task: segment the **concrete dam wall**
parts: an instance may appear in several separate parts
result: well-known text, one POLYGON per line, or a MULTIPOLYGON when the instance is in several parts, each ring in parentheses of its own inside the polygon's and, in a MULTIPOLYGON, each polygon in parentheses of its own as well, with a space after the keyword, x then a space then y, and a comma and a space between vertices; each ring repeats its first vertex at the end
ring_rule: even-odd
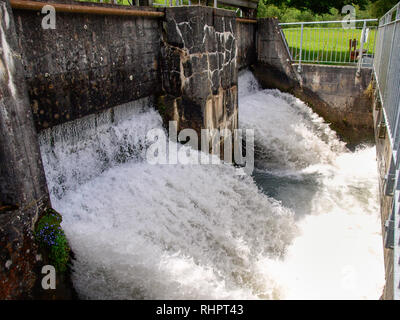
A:
MULTIPOLYGON (((193 89, 190 84, 194 81, 204 83, 201 90, 209 90, 212 95, 216 95, 220 87, 225 90, 238 84, 235 71, 238 67, 243 68, 255 62, 255 34, 256 24, 237 23, 233 12, 203 7, 166 8, 164 18, 99 15, 87 14, 57 13, 57 30, 42 30, 41 23, 43 16, 27 10, 14 10, 19 49, 22 53, 30 101, 36 127, 38 131, 96 112, 131 101, 150 96, 157 96, 165 93, 186 99, 193 89), (199 78, 196 74, 203 72, 212 73, 210 88, 205 88, 208 77, 199 78), (181 84, 180 75, 186 78, 181 84), (181 62, 184 70, 181 75, 181 62)), ((198 92, 198 99, 204 99, 200 104, 204 103, 209 92, 198 92)), ((139 10, 148 11, 153 9, 139 6, 139 10)), ((90 7, 99 5, 83 3, 90 7)), ((101 5, 105 7, 120 7, 111 5, 101 5)), ((124 10, 133 10, 130 6, 124 10)), ((234 92, 231 100, 235 101, 234 92)))
MULTIPOLYGON (((85 13, 57 12, 57 29, 41 29, 43 15, 33 10, 12 9, 8 0, 1 0, 1 37, 3 50, 1 54, 0 147, 0 159, 5 165, 0 168, 0 207, 8 208, 0 212, 0 279, 1 285, 0 298, 32 297, 43 262, 37 254, 38 250, 33 238, 33 228, 39 216, 51 205, 36 134, 89 116, 106 113, 113 119, 114 108, 128 104, 128 108, 139 108, 143 101, 149 101, 159 110, 165 126, 171 120, 177 120, 178 129, 191 128, 198 132, 202 129, 238 129, 238 71, 250 67, 264 88, 275 88, 290 92, 306 101, 349 141, 359 141, 372 127, 372 114, 369 108, 369 96, 364 93, 369 84, 370 71, 364 69, 360 78, 356 78, 353 69, 315 66, 304 66, 300 75, 289 61, 274 19, 249 20, 236 18, 235 13, 227 10, 198 6, 158 9, 142 7, 122 9, 140 12, 130 15, 112 15, 85 13)), ((115 5, 78 3, 86 8, 121 8, 115 5)), ((71 1, 48 1, 52 3, 75 3, 71 1)))
MULTIPOLYGON (((33 226, 46 207, 51 207, 37 141, 37 132, 96 113, 111 112, 114 107, 130 102, 131 107, 140 106, 143 99, 149 100, 158 107, 166 124, 170 120, 178 120, 179 129, 192 128, 198 131, 202 128, 237 128, 238 106, 237 75, 239 68, 245 68, 255 61, 255 39, 256 23, 237 23, 234 12, 198 6, 171 8, 159 10, 143 7, 133 9, 128 7, 123 10, 143 11, 144 15, 132 16, 57 12, 57 29, 42 29, 42 16, 39 11, 12 9, 8 1, 2 1, 2 20, 3 40, 8 42, 14 61, 3 51, 2 64, 9 75, 8 82, 2 82, 1 162, 5 164, 1 169, 0 198, 1 206, 8 210, 0 213, 1 251, 0 279, 2 283, 1 298, 15 298, 31 294, 42 262, 37 260, 37 248, 33 239, 33 226)), ((120 8, 116 5, 81 3, 85 7, 120 8)), ((72 1, 52 1, 48 3, 75 3, 72 1)))

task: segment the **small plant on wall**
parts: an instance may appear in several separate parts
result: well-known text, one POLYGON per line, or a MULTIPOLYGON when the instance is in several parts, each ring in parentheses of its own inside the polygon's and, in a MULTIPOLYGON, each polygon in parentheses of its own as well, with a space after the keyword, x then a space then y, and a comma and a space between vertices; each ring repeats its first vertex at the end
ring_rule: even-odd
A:
POLYGON ((61 215, 52 209, 47 209, 38 221, 35 230, 35 237, 40 249, 44 250, 48 256, 50 263, 55 267, 57 271, 63 273, 67 270, 67 266, 70 255, 70 249, 65 234, 61 227, 61 223, 62 219, 61 215))

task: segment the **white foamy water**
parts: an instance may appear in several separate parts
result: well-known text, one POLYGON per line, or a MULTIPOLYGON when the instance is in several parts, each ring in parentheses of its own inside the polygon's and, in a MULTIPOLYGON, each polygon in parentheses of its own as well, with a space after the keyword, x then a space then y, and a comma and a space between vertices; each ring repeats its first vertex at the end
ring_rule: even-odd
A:
POLYGON ((91 116, 73 124, 67 124, 41 134, 41 150, 53 206, 63 214, 63 226, 75 254, 73 282, 81 298, 148 299, 208 299, 379 298, 383 284, 383 268, 377 197, 377 175, 373 148, 365 148, 354 153, 348 152, 325 123, 306 106, 291 96, 275 91, 263 91, 254 86, 249 91, 249 85, 255 81, 249 72, 240 76, 240 124, 242 128, 254 128, 257 147, 257 168, 254 177, 235 175, 235 169, 228 165, 150 165, 143 159, 148 143, 144 135, 150 128, 161 128, 161 117, 145 101, 141 104, 123 106, 99 116, 91 116))
POLYGON ((254 128, 259 157, 259 169, 255 171, 255 179, 264 191, 278 199, 296 212, 297 222, 301 235, 296 237, 282 260, 264 259, 258 267, 271 277, 279 288, 280 298, 287 299, 379 299, 384 285, 383 253, 378 198, 378 180, 375 147, 360 147, 354 152, 348 151, 327 124, 302 102, 291 95, 282 93, 277 90, 259 90, 253 75, 248 72, 240 77, 240 125, 254 128))

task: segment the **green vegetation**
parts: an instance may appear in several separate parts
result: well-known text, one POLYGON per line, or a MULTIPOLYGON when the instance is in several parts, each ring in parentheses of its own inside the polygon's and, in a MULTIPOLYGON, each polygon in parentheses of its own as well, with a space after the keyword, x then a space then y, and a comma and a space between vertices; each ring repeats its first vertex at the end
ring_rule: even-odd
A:
POLYGON ((341 12, 342 7, 347 4, 353 5, 356 10, 356 19, 379 18, 382 16, 398 2, 398 0, 372 0, 336 1, 330 1, 311 0, 307 1, 299 0, 260 0, 257 13, 258 17, 277 17, 280 22, 320 21, 335 20, 342 20, 344 16, 341 12))
POLYGON ((306 21, 327 20, 322 16, 337 16, 345 5, 353 5, 356 9, 356 15, 358 19, 363 19, 367 17, 380 17, 395 5, 399 0, 318 0, 260 0, 258 13, 260 17, 267 17, 271 15, 264 15, 274 13, 274 16, 278 17, 282 22, 288 22, 281 19, 281 16, 285 16, 288 18, 300 18, 300 20, 289 21, 291 22, 298 21, 306 21), (305 18, 309 18, 313 20, 303 19, 305 18))
POLYGON ((38 221, 35 230, 35 237, 40 249, 44 250, 48 255, 51 264, 60 272, 65 272, 67 268, 67 264, 69 260, 70 250, 65 234, 60 225, 62 220, 61 215, 52 209, 47 209, 38 221))
MULTIPOLYGON (((278 18, 280 22, 293 22, 326 21, 342 20, 345 15, 341 14, 340 10, 334 7, 330 8, 328 12, 322 13, 318 13, 314 12, 310 9, 300 9, 292 7, 289 7, 285 5, 279 6, 273 3, 269 3, 270 0, 260 0, 258 8, 257 17, 274 17, 278 18)), ((370 14, 368 10, 361 10, 359 6, 355 5, 356 13, 356 19, 363 19, 372 18, 376 17, 370 14)))

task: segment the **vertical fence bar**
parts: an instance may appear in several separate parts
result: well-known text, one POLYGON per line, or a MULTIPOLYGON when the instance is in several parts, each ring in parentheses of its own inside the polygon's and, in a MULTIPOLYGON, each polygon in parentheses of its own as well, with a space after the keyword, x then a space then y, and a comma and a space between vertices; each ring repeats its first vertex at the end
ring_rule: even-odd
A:
POLYGON ((296 42, 296 61, 298 61, 299 57, 299 43, 300 45, 299 41, 297 33, 296 32, 295 38, 296 42))
POLYGON ((342 60, 344 64, 345 60, 345 57, 347 49, 347 41, 346 36, 344 30, 346 29, 342 28, 342 39, 343 39, 345 43, 345 47, 344 56, 342 52, 340 52, 340 61, 338 62, 342 62, 342 60))
POLYGON ((375 32, 374 33, 374 38, 372 47, 372 51, 371 51, 373 55, 374 56, 375 56, 376 40, 377 40, 378 28, 374 28, 375 32))
POLYGON ((361 70, 361 66, 363 58, 363 50, 365 37, 366 27, 366 21, 364 21, 363 27, 360 38, 360 42, 359 57, 358 65, 357 70, 357 75, 360 75, 361 70))
POLYGON ((301 64, 302 54, 303 38, 303 34, 304 24, 301 24, 301 29, 300 46, 300 52, 299 59, 298 72, 301 72, 301 64))
POLYGON ((332 42, 330 48, 331 46, 330 50, 331 54, 330 52, 329 62, 333 62, 332 58, 333 50, 333 43, 335 40, 335 29, 331 28, 332 38, 332 42))
POLYGON ((315 60, 315 56, 316 42, 316 28, 313 28, 313 32, 314 30, 313 35, 313 56, 312 60, 314 61, 315 60))
POLYGON ((293 54, 294 52, 293 48, 294 50, 293 41, 293 32, 289 31, 291 30, 289 28, 288 31, 290 35, 291 42, 290 47, 292 59, 293 61, 295 58, 293 54))
MULTIPOLYGON (((337 62, 337 56, 339 44, 340 32, 338 32, 337 37, 336 45, 335 50, 335 62, 337 62)), ((337 31, 340 31, 340 29, 337 29, 337 31)))
POLYGON ((331 48, 330 61, 332 62, 336 62, 333 60, 334 50, 334 41, 336 34, 335 30, 334 28, 330 29, 332 30, 332 43, 331 48))
POLYGON ((305 45, 305 52, 304 59, 302 60, 307 61, 309 60, 309 53, 310 55, 309 48, 309 42, 310 42, 308 30, 306 27, 305 32, 305 40, 306 38, 305 45), (307 51, 307 47, 308 49, 308 54, 307 51))
POLYGON ((310 61, 311 50, 310 47, 311 49, 311 44, 310 31, 311 31, 310 29, 306 29, 307 36, 307 40, 306 53, 308 48, 307 61, 310 61))
POLYGON ((348 42, 349 44, 347 45, 351 44, 351 46, 348 52, 347 52, 349 56, 347 58, 347 54, 345 58, 349 60, 345 62, 352 63, 351 59, 351 55, 353 46, 353 43, 354 29, 348 29, 348 33, 347 34, 348 38, 348 42))
POLYGON ((330 50, 330 59, 329 57, 330 62, 333 62, 332 58, 333 52, 333 47, 334 47, 333 45, 335 34, 333 27, 331 30, 332 34, 332 44, 330 50))

